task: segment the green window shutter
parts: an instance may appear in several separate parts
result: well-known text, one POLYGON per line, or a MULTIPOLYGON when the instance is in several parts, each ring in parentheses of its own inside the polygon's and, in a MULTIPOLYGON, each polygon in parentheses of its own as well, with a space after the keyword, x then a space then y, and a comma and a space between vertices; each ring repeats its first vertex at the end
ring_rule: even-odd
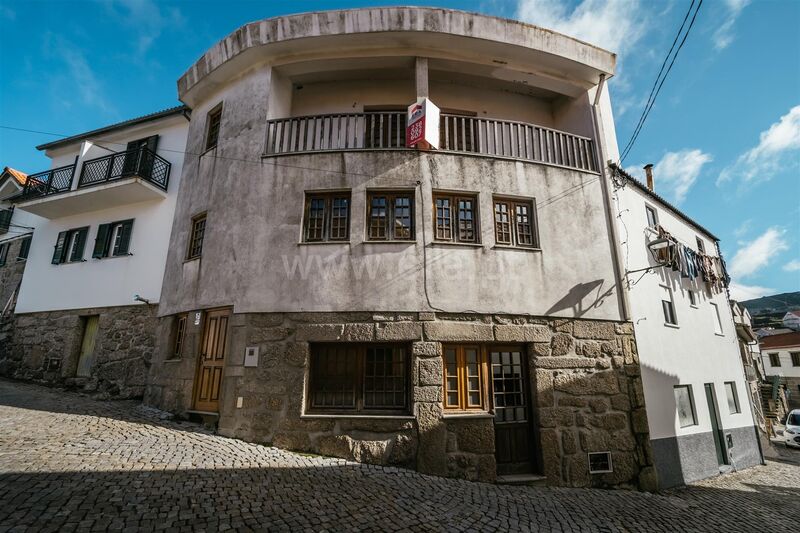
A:
POLYGON ((119 230, 119 235, 116 241, 113 253, 115 256, 126 255, 128 254, 131 236, 132 232, 133 220, 131 219, 119 223, 121 226, 119 230))
POLYGON ((83 258, 85 245, 88 232, 88 228, 80 228, 82 229, 75 230, 76 238, 75 242, 70 259, 71 262, 81 261, 83 258))
POLYGON ((111 234, 112 224, 101 224, 98 228, 97 234, 92 255, 93 258, 100 258, 107 257, 109 248, 111 234))
POLYGON ((65 251, 68 231, 63 231, 58 234, 57 241, 54 248, 54 252, 51 263, 54 264, 59 264, 64 262, 66 250, 65 251))
POLYGON ((21 244, 20 249, 18 255, 18 260, 27 259, 29 252, 32 239, 33 237, 29 236, 24 238, 21 244))

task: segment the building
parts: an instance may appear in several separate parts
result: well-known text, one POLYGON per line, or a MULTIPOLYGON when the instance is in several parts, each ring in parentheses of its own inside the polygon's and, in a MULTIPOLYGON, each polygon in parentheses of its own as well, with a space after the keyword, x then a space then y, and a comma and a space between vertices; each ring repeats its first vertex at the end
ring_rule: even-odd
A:
POLYGON ((768 381, 777 378, 786 388, 786 397, 789 409, 800 409, 800 332, 787 333, 767 336, 761 339, 760 346, 764 368, 768 381))
POLYGON ((144 391, 147 367, 155 343, 156 315, 185 147, 188 122, 187 108, 181 106, 39 146, 52 161, 52 169, 28 176, 20 193, 14 199, 14 220, 19 212, 38 219, 16 305, 15 331, 12 345, 6 349, 1 367, 5 375, 51 383, 64 384, 115 397, 141 397, 144 391))
POLYGON ((783 325, 787 328, 791 330, 796 331, 800 330, 800 310, 794 310, 786 313, 782 320, 783 325))
POLYGON ((612 164, 615 180, 615 195, 632 318, 640 360, 650 434, 660 487, 664 488, 694 481, 734 468, 738 469, 762 463, 750 400, 749 387, 742 365, 738 338, 727 296, 727 275, 718 250, 718 238, 655 193, 652 166, 646 167, 648 185, 642 183, 612 164))
POLYGON ((730 300, 730 306, 739 343, 739 349, 748 389, 754 420, 761 431, 766 431, 765 416, 763 409, 762 389, 766 380, 759 344, 759 340, 752 327, 752 318, 747 308, 736 301, 730 300))
POLYGON ((211 49, 179 79, 179 98, 193 110, 186 151, 203 156, 186 159, 159 306, 158 339, 145 399, 151 406, 216 421, 219 433, 287 448, 382 464, 397 464, 433 474, 489 481, 542 474, 553 485, 656 488, 635 340, 619 286, 620 272, 603 162, 616 147, 610 100, 603 81, 614 73, 615 55, 566 36, 523 23, 452 10, 402 7, 322 12, 268 19, 244 25, 211 49), (406 108, 431 102, 441 110, 438 151, 405 148, 406 108))
POLYGON ((767 336, 787 333, 791 333, 793 331, 788 328, 775 328, 769 327, 767 328, 761 328, 756 330, 756 334, 759 339, 767 336))

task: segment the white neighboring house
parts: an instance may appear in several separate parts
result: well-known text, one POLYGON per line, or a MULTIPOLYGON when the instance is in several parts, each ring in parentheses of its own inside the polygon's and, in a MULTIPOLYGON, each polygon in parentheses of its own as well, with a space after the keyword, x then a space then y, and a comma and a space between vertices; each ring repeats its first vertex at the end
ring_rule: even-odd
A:
POLYGON ((786 385, 787 402, 790 409, 800 409, 800 332, 783 333, 762 338, 760 342, 761 353, 765 373, 769 382, 775 376, 779 377, 781 382, 786 385))
POLYGON ((17 294, 32 240, 34 229, 43 219, 37 215, 16 209, 12 200, 21 193, 25 185, 27 178, 26 174, 10 167, 5 167, 0 175, 0 314, 5 315, 13 311, 14 302, 17 294))
POLYGON ((794 310, 786 313, 783 318, 782 322, 785 327, 790 329, 796 331, 800 330, 800 310, 794 310))
POLYGON ((728 282, 706 283, 698 271, 686 274, 661 265, 666 248, 659 253, 650 249, 668 245, 659 235, 659 226, 671 234, 670 249, 680 253, 684 248, 718 258, 717 238, 654 192, 651 169, 647 169, 650 188, 612 164, 612 173, 615 177, 620 239, 628 284, 630 309, 638 346, 651 440, 661 488, 683 484, 714 475, 733 467, 737 469, 762 463, 737 337, 725 286, 728 282))
POLYGON ((115 396, 130 397, 142 395, 155 333, 154 318, 160 294, 188 131, 189 109, 180 106, 39 146, 52 160, 51 170, 29 176, 20 197, 15 200, 15 209, 41 218, 30 252, 16 307, 18 331, 36 331, 36 335, 16 335, 19 377, 37 376, 48 381, 62 381, 115 396))

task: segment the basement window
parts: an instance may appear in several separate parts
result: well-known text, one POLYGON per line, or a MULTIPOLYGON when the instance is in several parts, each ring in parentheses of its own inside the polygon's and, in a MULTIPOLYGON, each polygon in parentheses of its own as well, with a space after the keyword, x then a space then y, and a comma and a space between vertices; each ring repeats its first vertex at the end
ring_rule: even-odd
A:
POLYGON ((594 474, 609 473, 613 472, 611 453, 607 451, 603 452, 594 452, 588 453, 589 467, 590 474, 594 474))

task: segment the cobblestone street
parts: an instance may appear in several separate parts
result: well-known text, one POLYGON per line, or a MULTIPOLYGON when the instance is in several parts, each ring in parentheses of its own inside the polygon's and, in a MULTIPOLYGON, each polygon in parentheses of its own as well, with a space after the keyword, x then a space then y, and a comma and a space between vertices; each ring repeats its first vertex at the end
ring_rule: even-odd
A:
POLYGON ((161 414, 131 402, 100 402, 72 393, 0 380, 0 531, 149 530, 155 529, 184 530, 358 531, 395 530, 422 531, 766 531, 795 528, 800 498, 800 467, 776 462, 659 495, 616 491, 498 486, 432 477, 398 469, 354 464, 342 460, 302 455, 216 436, 196 425, 160 419, 161 414))

